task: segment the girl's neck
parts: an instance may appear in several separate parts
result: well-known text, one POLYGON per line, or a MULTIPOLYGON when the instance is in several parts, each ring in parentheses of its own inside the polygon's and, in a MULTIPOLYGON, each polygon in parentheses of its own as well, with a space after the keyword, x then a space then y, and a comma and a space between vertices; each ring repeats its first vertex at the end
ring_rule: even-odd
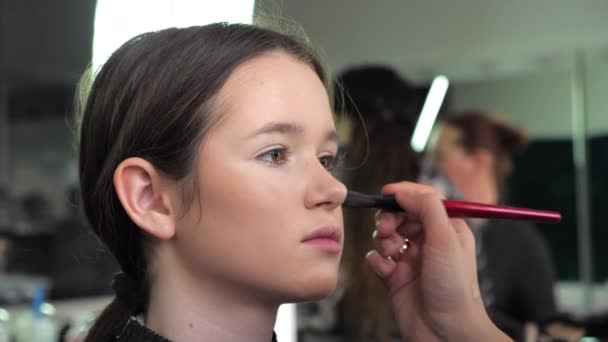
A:
POLYGON ((266 305, 252 298, 246 298, 243 294, 210 280, 206 281, 202 279, 200 273, 196 275, 170 260, 158 260, 162 265, 157 265, 154 276, 154 285, 151 289, 148 311, 145 315, 145 325, 155 332, 175 342, 198 341, 207 341, 230 342, 234 341, 253 342, 271 342, 278 305, 266 305))

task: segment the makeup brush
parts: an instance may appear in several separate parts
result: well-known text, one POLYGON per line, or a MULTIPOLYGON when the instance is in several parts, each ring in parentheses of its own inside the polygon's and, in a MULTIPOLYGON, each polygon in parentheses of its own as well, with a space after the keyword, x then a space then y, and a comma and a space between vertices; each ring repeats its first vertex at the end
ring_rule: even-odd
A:
MULTIPOLYGON (((465 201, 447 200, 442 201, 449 217, 457 217, 511 219, 514 220, 524 220, 542 222, 556 223, 561 221, 561 215, 559 212, 539 210, 506 206, 490 205, 465 201)), ((375 208, 394 212, 403 211, 395 199, 393 195, 369 195, 353 191, 348 191, 345 201, 342 206, 350 208, 375 208)))

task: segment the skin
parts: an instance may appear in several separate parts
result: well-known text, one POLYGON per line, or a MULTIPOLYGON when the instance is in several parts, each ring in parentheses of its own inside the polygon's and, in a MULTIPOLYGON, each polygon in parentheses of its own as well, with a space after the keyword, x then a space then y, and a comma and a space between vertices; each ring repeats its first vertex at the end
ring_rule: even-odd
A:
MULTIPOLYGON (((147 234, 150 268, 150 301, 144 320, 147 327, 174 341, 270 341, 278 306, 283 303, 322 298, 335 290, 343 240, 342 205, 347 189, 330 173, 337 146, 330 104, 323 85, 310 67, 281 52, 272 52, 248 61, 234 71, 218 95, 217 108, 222 122, 201 145, 193 173, 198 194, 191 205, 182 201, 182 188, 193 183, 168 179, 142 158, 130 158, 122 162, 115 171, 114 182, 120 201, 133 222, 147 234), (309 235, 321 229, 333 231, 333 239, 308 240, 309 235)), ((413 184, 395 184, 385 188, 385 193, 396 193, 398 201, 409 213, 408 219, 384 212, 377 228, 378 249, 368 255, 368 264, 387 284, 400 326, 405 336, 421 341, 444 340, 507 340, 488 319, 480 300, 475 271, 474 242, 463 222, 448 220, 438 195, 429 188, 413 184), (414 244, 397 263, 384 257, 398 254, 401 236, 411 236, 414 244)))
POLYGON ((460 129, 449 125, 445 125, 440 128, 439 135, 431 150, 432 159, 433 163, 439 172, 448 178, 459 190, 462 194, 465 200, 489 204, 496 204, 498 201, 498 191, 494 174, 494 160, 491 153, 484 149, 479 149, 472 151, 465 150, 459 141, 463 133, 460 129))

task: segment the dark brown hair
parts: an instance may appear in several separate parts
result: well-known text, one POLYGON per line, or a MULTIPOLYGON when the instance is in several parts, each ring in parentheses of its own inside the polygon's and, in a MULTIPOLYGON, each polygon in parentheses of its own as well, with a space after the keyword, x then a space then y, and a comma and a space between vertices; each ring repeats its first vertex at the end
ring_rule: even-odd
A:
POLYGON ((512 170, 512 161, 513 155, 524 151, 528 143, 528 138, 520 131, 504 122, 494 119, 487 114, 479 111, 462 111, 447 117, 443 122, 447 125, 458 129, 461 133, 459 143, 467 152, 471 153, 483 148, 488 151, 493 155, 495 160, 494 171, 494 175, 499 193, 503 193, 506 179, 510 174, 512 170))
MULTIPOLYGON (((131 220, 119 202, 113 183, 113 172, 122 160, 135 156, 144 158, 166 176, 176 180, 187 181, 193 170, 198 148, 208 133, 216 124, 219 116, 215 107, 214 98, 233 71, 240 65, 264 53, 275 51, 282 51, 311 66, 322 81, 326 83, 324 71, 315 54, 304 44, 286 35, 250 25, 220 23, 197 27, 167 29, 143 34, 131 39, 114 52, 95 77, 84 103, 79 134, 79 166, 80 186, 83 210, 94 232, 117 260, 122 270, 140 294, 143 308, 147 304, 149 287, 145 246, 145 234, 131 220)), ((134 307, 115 298, 99 317, 87 336, 87 341, 104 341, 118 332, 134 312, 134 307)))
MULTIPOLYGON (((365 66, 347 70, 337 76, 336 93, 342 91, 343 102, 336 101, 337 110, 345 110, 343 118, 351 120, 353 128, 346 158, 342 178, 348 189, 369 193, 378 194, 384 184, 400 181, 414 180, 417 172, 416 154, 412 151, 409 143, 417 116, 413 88, 392 69, 382 66, 365 66)), ((372 234, 375 224, 375 211, 359 209, 354 210, 344 209, 346 231, 343 264, 346 288, 342 313, 349 341, 391 341, 391 335, 397 331, 385 286, 365 263, 365 254, 374 248, 372 234)))

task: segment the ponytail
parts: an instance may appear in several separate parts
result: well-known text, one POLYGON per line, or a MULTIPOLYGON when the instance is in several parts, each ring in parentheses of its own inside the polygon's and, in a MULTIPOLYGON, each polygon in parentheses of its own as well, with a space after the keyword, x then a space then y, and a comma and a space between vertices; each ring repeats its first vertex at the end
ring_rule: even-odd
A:
POLYGON ((124 303, 116 297, 112 301, 103 311, 98 317, 85 338, 85 342, 90 342, 111 341, 120 335, 120 331, 127 323, 131 316, 131 312, 124 303))
POLYGON ((86 337, 85 342, 109 341, 119 335, 133 315, 139 314, 145 310, 145 296, 141 295, 145 292, 137 290, 140 288, 134 280, 124 273, 118 273, 113 276, 112 287, 116 295, 112 302, 108 305, 96 320, 86 337))

